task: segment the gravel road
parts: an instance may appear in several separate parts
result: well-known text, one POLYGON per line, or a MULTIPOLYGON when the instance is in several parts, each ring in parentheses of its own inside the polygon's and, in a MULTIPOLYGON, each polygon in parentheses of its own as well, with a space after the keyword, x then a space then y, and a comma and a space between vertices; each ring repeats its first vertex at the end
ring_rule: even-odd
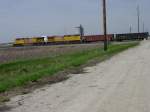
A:
POLYGON ((63 82, 51 85, 47 85, 47 86, 37 90, 32 93, 25 95, 18 96, 11 99, 11 101, 7 103, 7 106, 13 107, 7 112, 150 112, 150 87, 149 89, 150 81, 150 41, 143 41, 140 46, 128 50, 115 56, 108 60, 97 65, 92 67, 88 67, 84 69, 86 73, 82 74, 76 74, 78 75, 70 74, 71 78, 63 82))

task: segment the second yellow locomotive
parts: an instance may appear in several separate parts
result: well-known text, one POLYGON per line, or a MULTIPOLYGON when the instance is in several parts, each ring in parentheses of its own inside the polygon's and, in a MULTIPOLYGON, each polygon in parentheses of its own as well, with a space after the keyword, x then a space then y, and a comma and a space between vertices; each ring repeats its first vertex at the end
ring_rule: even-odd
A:
POLYGON ((30 38, 17 38, 15 41, 14 46, 22 46, 35 45, 43 45, 45 43, 44 38, 45 37, 34 37, 30 38))

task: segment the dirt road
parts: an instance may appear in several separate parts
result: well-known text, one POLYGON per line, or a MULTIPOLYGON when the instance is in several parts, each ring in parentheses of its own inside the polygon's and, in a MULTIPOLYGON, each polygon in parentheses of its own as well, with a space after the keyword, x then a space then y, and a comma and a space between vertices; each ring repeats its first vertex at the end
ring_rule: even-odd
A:
POLYGON ((97 66, 85 68, 86 73, 82 74, 73 75, 73 73, 71 78, 63 82, 58 83, 53 85, 48 85, 45 87, 37 90, 27 95, 18 96, 13 99, 6 105, 12 107, 8 112, 150 112, 150 89, 149 84, 150 86, 150 41, 145 41, 140 44, 142 45, 126 51, 108 60, 97 65, 97 66))

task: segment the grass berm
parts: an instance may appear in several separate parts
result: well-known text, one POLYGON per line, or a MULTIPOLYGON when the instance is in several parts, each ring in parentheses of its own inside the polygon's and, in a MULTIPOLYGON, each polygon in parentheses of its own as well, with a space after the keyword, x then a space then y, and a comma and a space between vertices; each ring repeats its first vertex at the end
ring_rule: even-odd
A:
POLYGON ((134 42, 132 43, 119 44, 113 45, 109 45, 109 48, 107 52, 104 51, 103 48, 95 48, 83 51, 71 53, 66 53, 66 54, 54 57, 50 57, 44 58, 34 59, 18 61, 2 64, 0 66, 0 91, 1 93, 16 87, 20 87, 29 83, 30 82, 34 82, 44 77, 51 76, 59 72, 67 69, 79 67, 81 65, 85 64, 90 60, 95 59, 93 58, 98 58, 99 60, 103 60, 114 55, 115 54, 125 50, 131 47, 137 46, 140 43, 138 42, 134 42))

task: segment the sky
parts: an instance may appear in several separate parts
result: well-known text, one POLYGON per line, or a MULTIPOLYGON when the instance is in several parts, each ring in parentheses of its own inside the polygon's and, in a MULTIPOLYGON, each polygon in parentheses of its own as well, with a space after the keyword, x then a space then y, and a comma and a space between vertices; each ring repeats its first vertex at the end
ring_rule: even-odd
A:
MULTIPOLYGON (((12 42, 16 38, 27 37, 40 36, 55 35, 74 34, 78 33, 78 29, 74 28, 82 24, 85 30, 85 34, 103 34, 102 23, 102 0, 0 0, 0 43, 8 42, 12 42)), ((143 31, 143 23, 145 23, 145 31, 149 31, 150 27, 150 12, 149 14, 150 8, 150 0, 107 0, 107 19, 108 33, 124 33, 129 32, 130 25, 132 28, 132 32, 137 32, 137 15, 136 8, 139 3, 140 9, 140 30, 143 31)))

